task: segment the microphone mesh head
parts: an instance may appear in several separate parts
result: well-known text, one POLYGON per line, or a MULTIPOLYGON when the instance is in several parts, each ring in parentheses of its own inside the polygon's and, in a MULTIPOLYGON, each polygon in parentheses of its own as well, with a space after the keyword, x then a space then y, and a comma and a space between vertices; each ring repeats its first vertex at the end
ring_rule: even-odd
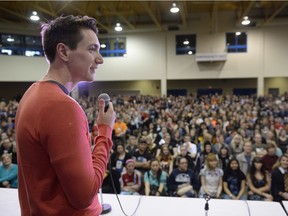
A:
POLYGON ((104 99, 105 103, 105 110, 104 108, 105 112, 106 112, 109 107, 110 97, 107 93, 103 93, 98 96, 98 100, 103 99, 104 99))

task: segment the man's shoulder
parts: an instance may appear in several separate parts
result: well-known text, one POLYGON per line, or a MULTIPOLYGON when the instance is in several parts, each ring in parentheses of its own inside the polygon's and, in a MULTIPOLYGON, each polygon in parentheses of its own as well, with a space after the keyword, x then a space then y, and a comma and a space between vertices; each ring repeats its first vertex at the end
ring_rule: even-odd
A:
POLYGON ((238 154, 237 153, 236 157, 238 160, 244 158, 244 152, 242 152, 238 154))

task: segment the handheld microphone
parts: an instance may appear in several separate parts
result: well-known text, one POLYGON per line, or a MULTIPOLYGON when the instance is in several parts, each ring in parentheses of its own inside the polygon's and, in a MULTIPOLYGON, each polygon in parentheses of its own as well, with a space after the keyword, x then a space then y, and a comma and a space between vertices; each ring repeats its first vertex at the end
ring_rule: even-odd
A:
MULTIPOLYGON (((111 205, 104 203, 103 202, 102 188, 100 188, 99 191, 101 204, 102 208, 102 212, 101 215, 104 214, 106 214, 110 212, 112 208, 111 209, 111 205)), ((107 93, 102 93, 98 96, 98 100, 103 99, 104 99, 105 103, 104 112, 106 112, 107 111, 109 107, 110 97, 107 93)))
POLYGON ((104 112, 106 112, 107 111, 109 107, 110 97, 107 93, 102 93, 98 96, 98 100, 103 99, 104 99, 105 103, 104 112))

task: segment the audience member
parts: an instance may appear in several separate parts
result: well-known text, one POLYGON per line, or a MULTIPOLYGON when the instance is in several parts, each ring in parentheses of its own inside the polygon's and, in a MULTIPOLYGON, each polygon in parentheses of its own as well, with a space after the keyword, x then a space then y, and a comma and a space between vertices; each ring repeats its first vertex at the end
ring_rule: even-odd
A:
MULTIPOLYGON (((183 141, 182 145, 186 145, 188 150, 189 154, 190 157, 195 158, 197 153, 197 148, 196 144, 195 144, 190 141, 190 137, 191 136, 187 135, 185 136, 184 137, 184 143, 183 141)), ((177 152, 178 155, 180 152, 180 145, 178 145, 177 152)))
MULTIPOLYGON (((161 126, 161 129, 157 134, 154 141, 158 146, 160 146, 165 143, 165 139, 164 141, 165 135, 167 135, 168 134, 170 136, 170 133, 168 131, 167 127, 163 126, 165 127, 161 126)), ((168 137, 170 138, 172 137, 168 137)), ((167 144, 167 141, 166 142, 167 144)))
POLYGON ((152 158, 150 153, 149 152, 146 140, 146 137, 142 136, 141 136, 138 141, 138 148, 134 154, 133 153, 132 157, 135 161, 135 168, 138 170, 144 175, 144 173, 150 169, 150 162, 151 158, 152 158))
POLYGON ((206 158, 207 157, 209 153, 213 153, 212 147, 212 143, 209 141, 205 141, 204 144, 204 148, 202 152, 200 154, 200 159, 201 169, 203 168, 205 164, 206 158))
POLYGON ((157 158, 159 162, 160 166, 160 168, 164 171, 169 175, 170 175, 173 169, 173 163, 174 159, 172 155, 171 155, 169 150, 168 145, 164 144, 161 147, 161 151, 158 157, 157 158))
POLYGON ((122 173, 124 166, 125 168, 126 161, 132 157, 130 154, 125 151, 125 148, 123 143, 121 142, 116 145, 116 147, 115 152, 112 153, 110 157, 111 164, 112 168, 120 173, 122 173))
POLYGON ((243 145, 244 143, 243 138, 240 134, 236 133, 238 134, 235 134, 231 141, 230 146, 231 150, 231 154, 234 156, 237 156, 239 154, 243 151, 243 145))
POLYGON ((243 152, 237 155, 236 157, 239 162, 241 171, 246 175, 250 170, 251 164, 254 157, 254 154, 252 152, 252 145, 250 141, 245 141, 243 147, 243 152))
POLYGON ((259 200, 272 201, 273 199, 272 195, 270 194, 271 180, 270 174, 266 171, 261 157, 256 156, 253 160, 252 163, 251 168, 248 174, 247 173, 248 193, 248 200, 259 200))
POLYGON ((274 201, 280 202, 284 200, 288 200, 288 187, 287 189, 288 176, 287 172, 288 168, 288 154, 286 153, 280 157, 274 166, 272 172, 271 176, 272 180, 271 187, 271 191, 273 198, 274 201))
POLYGON ((169 175, 167 183, 169 193, 171 196, 188 197, 196 197, 196 192, 199 188, 199 183, 197 178, 193 170, 188 168, 188 163, 186 158, 184 157, 180 157, 178 163, 178 168, 174 169, 170 175, 169 175))
POLYGON ((4 155, 2 154, 7 153, 11 154, 12 159, 12 163, 15 164, 17 164, 17 160, 16 145, 12 143, 8 137, 2 140, 2 145, 0 147, 0 155, 4 155))
POLYGON ((218 152, 219 168, 220 168, 224 171, 225 171, 228 165, 229 161, 229 160, 232 156, 229 153, 229 151, 227 147, 223 145, 220 149, 219 154, 218 152))
POLYGON ((223 180, 223 187, 224 191, 223 196, 224 199, 243 200, 247 200, 247 196, 245 193, 246 181, 246 177, 244 173, 240 170, 240 168, 238 160, 234 157, 230 159, 227 167, 224 173, 223 180))
POLYGON ((178 165, 179 160, 181 157, 185 157, 187 160, 188 164, 188 168, 193 170, 195 172, 196 176, 198 176, 201 168, 200 154, 198 152, 195 158, 192 158, 189 154, 187 145, 181 145, 180 148, 180 153, 174 160, 173 168, 177 168, 179 164, 178 165))
POLYGON ((12 163, 12 155, 7 153, 3 153, 1 157, 2 164, 0 167, 0 187, 11 188, 17 188, 18 186, 18 167, 17 165, 12 163))
POLYGON ((146 140, 149 152, 152 158, 156 158, 156 154, 158 149, 158 147, 153 141, 152 137, 148 135, 144 136, 146 137, 146 140))
POLYGON ((113 140, 119 139, 123 141, 127 140, 126 139, 126 133, 128 129, 127 124, 123 121, 123 117, 122 117, 119 115, 118 115, 114 124, 113 129, 113 140))
POLYGON ((230 146, 227 145, 224 141, 224 136, 225 135, 221 134, 219 135, 218 135, 216 139, 216 143, 213 146, 213 152, 215 152, 215 154, 219 154, 221 147, 225 146, 228 150, 230 152, 228 152, 230 155, 231 151, 230 146))
POLYGON ((205 167, 200 171, 201 183, 201 187, 199 193, 199 197, 203 199, 205 195, 209 195, 212 198, 220 198, 221 196, 222 190, 222 186, 223 180, 222 182, 223 170, 219 168, 218 167, 218 161, 216 155, 212 153, 209 153, 206 158, 205 163, 205 167))
POLYGON ((125 164, 126 169, 122 171, 120 183, 121 183, 121 194, 126 195, 139 195, 142 184, 142 176, 141 172, 136 169, 135 168, 135 161, 132 159, 128 159, 126 162, 126 166, 125 164))
POLYGON ((150 167, 151 169, 149 171, 145 172, 144 177, 145 191, 145 195, 154 196, 163 196, 167 195, 167 185, 166 185, 168 174, 164 171, 161 169, 159 161, 156 159, 152 159, 150 163, 150 167))
POLYGON ((277 140, 278 147, 281 149, 283 154, 286 153, 287 153, 288 140, 287 131, 285 129, 281 129, 279 133, 279 136, 277 140))
POLYGON ((272 170, 272 168, 278 159, 279 158, 276 154, 276 149, 275 145, 271 144, 268 144, 266 148, 267 154, 263 156, 262 161, 265 168, 270 174, 272 170))
POLYGON ((137 140, 135 136, 134 135, 130 135, 128 139, 128 141, 126 145, 126 149, 127 153, 131 154, 129 155, 134 155, 135 151, 136 153, 137 147, 137 140))
POLYGON ((267 154, 266 148, 266 144, 264 144, 260 133, 256 133, 254 136, 253 151, 254 153, 255 151, 255 156, 262 157, 266 154, 267 154))
POLYGON ((121 191, 120 183, 121 173, 113 169, 110 169, 110 163, 108 163, 106 172, 105 173, 102 185, 102 192, 105 193, 113 194, 115 193, 114 188, 115 187, 116 192, 118 195, 121 191))

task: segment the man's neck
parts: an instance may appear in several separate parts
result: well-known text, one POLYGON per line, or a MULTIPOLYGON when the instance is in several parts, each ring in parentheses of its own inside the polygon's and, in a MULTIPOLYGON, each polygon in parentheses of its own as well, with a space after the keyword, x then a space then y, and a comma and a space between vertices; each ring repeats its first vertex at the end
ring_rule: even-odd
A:
POLYGON ((54 81, 62 85, 70 92, 77 86, 78 82, 72 80, 72 78, 69 72, 65 66, 58 66, 56 63, 51 65, 50 66, 47 73, 40 81, 54 81))

